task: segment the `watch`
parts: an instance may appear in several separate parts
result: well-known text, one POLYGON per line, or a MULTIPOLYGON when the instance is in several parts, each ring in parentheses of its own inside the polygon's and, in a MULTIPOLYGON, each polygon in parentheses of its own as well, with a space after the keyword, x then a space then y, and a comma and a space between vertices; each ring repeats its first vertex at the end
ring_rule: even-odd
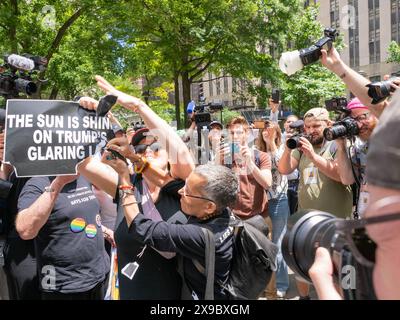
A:
POLYGON ((56 192, 55 191, 55 189, 50 186, 48 186, 44 188, 44 191, 50 193, 56 192))

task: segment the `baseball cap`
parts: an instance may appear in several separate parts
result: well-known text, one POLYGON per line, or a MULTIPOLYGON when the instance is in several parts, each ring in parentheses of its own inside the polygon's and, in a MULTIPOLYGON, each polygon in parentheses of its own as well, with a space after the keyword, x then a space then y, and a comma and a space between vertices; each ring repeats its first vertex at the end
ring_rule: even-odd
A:
POLYGON ((368 107, 363 104, 358 98, 354 98, 348 103, 347 108, 347 109, 351 111, 351 110, 358 109, 367 109, 368 111, 368 107))
POLYGON ((222 123, 221 123, 218 121, 213 121, 209 124, 208 128, 211 129, 213 125, 218 125, 221 129, 222 130, 223 130, 223 126, 222 123))
POLYGON ((308 110, 304 116, 304 120, 305 119, 309 117, 312 117, 316 119, 321 121, 330 120, 329 117, 329 112, 324 108, 313 108, 309 110, 308 110))
POLYGON ((147 134, 149 133, 149 129, 147 128, 144 128, 137 130, 132 137, 131 144, 133 146, 135 146, 139 144, 141 140, 142 140, 148 136, 152 136, 151 134, 147 134))

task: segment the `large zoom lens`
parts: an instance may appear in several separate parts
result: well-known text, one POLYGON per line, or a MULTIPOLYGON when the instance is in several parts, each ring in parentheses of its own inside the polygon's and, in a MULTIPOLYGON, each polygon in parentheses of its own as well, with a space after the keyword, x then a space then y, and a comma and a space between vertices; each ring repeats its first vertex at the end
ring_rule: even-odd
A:
POLYGON ((326 140, 330 141, 335 140, 341 137, 344 137, 348 135, 348 131, 346 127, 343 125, 337 125, 330 128, 326 128, 323 133, 324 136, 326 140))
POLYGON ((372 83, 367 85, 368 89, 368 95, 373 99, 372 104, 376 104, 380 102, 390 96, 391 92, 393 92, 396 90, 391 86, 393 82, 394 78, 385 81, 372 83))
POLYGON ((325 212, 313 210, 298 211, 288 219, 287 231, 283 239, 282 246, 282 252, 284 259, 291 270, 306 280, 311 282, 308 271, 314 262, 316 249, 321 246, 330 249, 335 233, 335 216, 325 212))
POLYGON ((358 135, 360 131, 357 122, 353 119, 349 117, 345 117, 342 121, 335 123, 333 127, 329 128, 326 128, 323 133, 324 136, 326 140, 330 141, 335 140, 342 137, 352 137, 358 135))
POLYGON ((24 93, 28 95, 31 95, 36 93, 37 91, 37 87, 35 83, 28 80, 22 79, 18 79, 16 80, 15 81, 15 88, 17 92, 24 93))

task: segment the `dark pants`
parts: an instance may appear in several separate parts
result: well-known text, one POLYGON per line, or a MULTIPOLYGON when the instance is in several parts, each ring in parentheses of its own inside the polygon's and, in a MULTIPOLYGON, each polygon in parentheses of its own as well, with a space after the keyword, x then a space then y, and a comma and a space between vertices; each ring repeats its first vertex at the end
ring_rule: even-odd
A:
POLYGON ((19 238, 9 238, 6 243, 4 252, 5 262, 4 270, 6 274, 10 300, 40 300, 41 296, 39 289, 39 283, 37 273, 37 267, 33 240, 26 241, 19 238))
POLYGON ((299 180, 289 180, 288 185, 287 195, 288 197, 289 207, 290 211, 290 215, 292 215, 297 211, 298 207, 298 188, 299 180))
POLYGON ((105 284, 105 280, 98 284, 92 289, 88 291, 84 292, 76 293, 70 293, 50 292, 42 292, 42 300, 104 300, 105 292, 106 288, 105 284))

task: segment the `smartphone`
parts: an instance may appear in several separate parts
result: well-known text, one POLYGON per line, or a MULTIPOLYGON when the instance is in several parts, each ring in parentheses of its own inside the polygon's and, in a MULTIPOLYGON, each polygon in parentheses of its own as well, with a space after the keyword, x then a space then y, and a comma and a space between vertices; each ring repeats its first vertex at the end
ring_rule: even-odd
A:
POLYGON ((255 120, 254 123, 254 128, 257 129, 264 129, 265 127, 265 121, 261 120, 255 120))
POLYGON ((127 163, 127 161, 125 157, 124 157, 119 153, 114 150, 108 149, 106 149, 107 151, 111 153, 111 154, 114 159, 118 158, 122 160, 126 163, 127 163))
POLYGON ((280 101, 280 90, 278 89, 272 89, 272 101, 275 103, 279 103, 280 101))

